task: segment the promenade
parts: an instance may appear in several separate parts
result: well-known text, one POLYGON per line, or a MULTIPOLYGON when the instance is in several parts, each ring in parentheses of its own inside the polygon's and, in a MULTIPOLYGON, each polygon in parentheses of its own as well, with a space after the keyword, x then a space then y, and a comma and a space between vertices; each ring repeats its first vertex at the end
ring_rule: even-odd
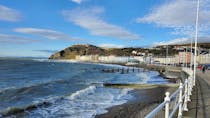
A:
POLYGON ((183 118, 210 118, 210 70, 208 70, 204 73, 201 72, 203 71, 197 70, 196 85, 195 87, 194 85, 194 89, 191 96, 191 102, 188 102, 188 109, 189 111, 183 113, 183 118))

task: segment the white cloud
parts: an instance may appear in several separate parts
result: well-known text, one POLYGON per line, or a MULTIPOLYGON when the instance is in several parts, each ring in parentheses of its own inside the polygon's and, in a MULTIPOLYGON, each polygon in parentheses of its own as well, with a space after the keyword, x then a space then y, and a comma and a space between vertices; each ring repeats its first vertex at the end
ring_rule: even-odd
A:
POLYGON ((2 5, 0 5, 0 20, 4 21, 8 21, 13 22, 20 21, 22 16, 21 15, 18 11, 7 7, 2 5))
MULTIPOLYGON (((161 27, 174 28, 175 30, 174 34, 179 34, 190 35, 190 36, 194 35, 194 31, 196 15, 196 7, 197 1, 189 0, 173 0, 171 1, 166 3, 152 9, 152 11, 148 14, 142 17, 137 18, 137 22, 140 23, 153 23, 161 27)), ((208 0, 202 0, 200 3, 199 21, 200 27, 199 27, 202 33, 208 32, 209 31, 210 21, 210 1, 208 0)))
POLYGON ((19 43, 17 44, 30 43, 37 42, 37 41, 32 39, 20 36, 11 35, 7 34, 0 34, 0 43, 19 43))
MULTIPOLYGON (((163 45, 168 45, 183 44, 187 44, 191 43, 191 39, 192 39, 192 42, 194 42, 194 38, 177 38, 169 41, 156 42, 153 44, 154 46, 163 45)), ((198 37, 198 43, 210 43, 210 36, 204 36, 206 37, 202 36, 204 37, 198 37)))
POLYGON ((90 0, 70 0, 70 1, 75 3, 78 4, 80 4, 88 1, 90 0))
POLYGON ((75 3, 79 4, 84 0, 70 0, 75 3))
POLYGON ((66 10, 62 12, 62 13, 67 20, 74 23, 75 24, 90 31, 90 32, 92 35, 103 36, 112 37, 122 39, 140 39, 140 37, 136 34, 130 32, 123 28, 119 26, 108 23, 102 19, 101 15, 104 11, 105 10, 99 7, 92 7, 94 8, 87 9, 83 9, 79 8, 72 10, 66 10))
POLYGON ((112 44, 100 44, 99 47, 108 48, 121 48, 126 47, 124 45, 112 44))
POLYGON ((43 49, 39 50, 34 50, 32 51, 41 52, 48 53, 52 54, 58 52, 60 50, 54 50, 46 49, 43 49))
POLYGON ((77 38, 73 38, 61 32, 56 31, 47 29, 31 28, 17 28, 13 30, 16 31, 14 32, 29 34, 40 36, 41 36, 48 39, 55 40, 73 40, 71 41, 76 40, 81 40, 77 38))

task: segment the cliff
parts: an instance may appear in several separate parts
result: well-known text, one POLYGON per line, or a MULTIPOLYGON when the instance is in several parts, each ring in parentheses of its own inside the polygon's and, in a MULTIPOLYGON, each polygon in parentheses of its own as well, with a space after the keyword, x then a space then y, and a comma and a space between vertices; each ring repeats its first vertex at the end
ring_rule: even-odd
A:
POLYGON ((49 59, 75 59, 76 57, 76 55, 103 55, 105 54, 105 50, 101 48, 91 45, 74 45, 70 47, 69 47, 54 54, 49 57, 49 59))

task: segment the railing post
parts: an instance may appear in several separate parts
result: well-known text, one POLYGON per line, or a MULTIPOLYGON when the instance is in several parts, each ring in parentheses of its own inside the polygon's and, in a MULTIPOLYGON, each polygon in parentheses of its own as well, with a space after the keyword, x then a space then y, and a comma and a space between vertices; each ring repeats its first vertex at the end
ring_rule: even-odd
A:
POLYGON ((164 100, 166 101, 165 108, 165 118, 169 118, 169 110, 170 100, 170 96, 169 98, 170 94, 171 93, 167 92, 165 94, 166 96, 164 100))
POLYGON ((193 76, 190 76, 191 87, 190 92, 192 96, 193 83, 193 76))
POLYGON ((188 98, 187 96, 188 99, 186 100, 191 101, 190 99, 190 95, 192 95, 191 91, 192 89, 192 83, 191 79, 193 78, 189 77, 188 78, 188 98))
POLYGON ((193 86, 195 86, 195 78, 197 76, 194 74, 197 74, 193 72, 193 75, 194 76, 196 76, 192 78, 194 79, 193 80, 193 86))
MULTIPOLYGON (((189 85, 188 89, 189 89, 188 95, 190 95, 188 96, 192 95, 192 77, 190 75, 188 78, 189 85)), ((189 98, 190 98, 191 97, 189 97, 189 98)), ((189 100, 190 102, 190 99, 189 100)))
POLYGON ((184 84, 180 83, 179 90, 179 107, 178 116, 181 117, 182 115, 182 101, 183 103, 182 97, 182 93, 183 85, 184 84))
POLYGON ((189 80, 185 79, 185 88, 184 97, 185 95, 184 99, 184 103, 183 108, 184 106, 183 110, 185 111, 188 111, 187 105, 188 97, 188 91, 187 93, 188 89, 188 81, 189 80))

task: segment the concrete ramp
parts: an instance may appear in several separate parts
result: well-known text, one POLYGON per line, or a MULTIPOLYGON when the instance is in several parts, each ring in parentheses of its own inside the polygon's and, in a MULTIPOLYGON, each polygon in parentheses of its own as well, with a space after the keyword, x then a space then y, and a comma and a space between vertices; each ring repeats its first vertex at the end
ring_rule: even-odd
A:
POLYGON ((180 85, 178 84, 117 84, 107 83, 102 84, 106 87, 119 88, 125 88, 140 89, 147 89, 159 87, 177 87, 180 85))

